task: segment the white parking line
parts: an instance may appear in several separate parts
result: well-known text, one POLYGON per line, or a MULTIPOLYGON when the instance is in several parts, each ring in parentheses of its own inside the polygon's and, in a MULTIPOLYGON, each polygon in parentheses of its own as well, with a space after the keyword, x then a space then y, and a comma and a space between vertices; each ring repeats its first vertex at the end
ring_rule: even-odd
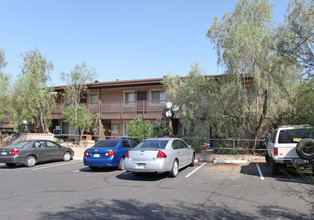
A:
POLYGON ((258 164, 256 164, 257 169, 259 173, 261 180, 264 180, 264 178, 261 170, 258 164))
POLYGON ((184 177, 188 178, 189 177, 199 169, 205 165, 207 163, 203 163, 200 167, 197 168, 187 175, 184 177))
POLYGON ((69 162, 67 163, 63 163, 54 165, 41 167, 34 168, 31 170, 37 170, 49 168, 60 166, 62 166, 71 164, 82 163, 80 162, 69 162))

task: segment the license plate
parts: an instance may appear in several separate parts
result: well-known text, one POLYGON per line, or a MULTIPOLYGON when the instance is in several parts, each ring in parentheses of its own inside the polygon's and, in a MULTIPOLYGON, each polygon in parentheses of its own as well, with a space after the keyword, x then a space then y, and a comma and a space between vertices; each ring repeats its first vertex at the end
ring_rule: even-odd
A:
POLYGON ((1 152, 1 155, 7 155, 7 152, 1 152))
POLYGON ((145 168, 146 167, 145 163, 138 163, 136 167, 137 168, 145 168))
POLYGON ((100 156, 100 154, 94 154, 93 157, 99 158, 100 156))

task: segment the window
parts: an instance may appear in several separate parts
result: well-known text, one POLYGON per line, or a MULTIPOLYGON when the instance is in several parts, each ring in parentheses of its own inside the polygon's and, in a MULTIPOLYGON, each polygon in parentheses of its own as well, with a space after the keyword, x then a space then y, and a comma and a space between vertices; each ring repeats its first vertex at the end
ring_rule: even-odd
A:
POLYGON ((278 143, 297 143, 301 140, 305 138, 313 138, 313 130, 311 129, 288 129, 286 130, 281 130, 279 134, 279 138, 278 143))
POLYGON ((123 141, 122 144, 122 148, 129 148, 130 146, 128 142, 129 141, 123 141))
POLYGON ((92 103, 98 103, 99 100, 98 95, 99 94, 90 94, 89 97, 89 102, 92 103))
POLYGON ((136 147, 137 145, 134 141, 130 140, 129 143, 130 144, 132 148, 136 147))
POLYGON ((166 146, 168 142, 168 140, 147 140, 143 141, 139 144, 138 144, 136 148, 141 149, 141 148, 144 149, 164 149, 166 146))
POLYGON ((125 104, 132 104, 133 101, 134 103, 134 91, 125 91, 124 94, 124 100, 125 104))
POLYGON ((154 101, 166 100, 166 96, 165 91, 159 91, 155 90, 157 91, 151 91, 151 100, 154 101))
POLYGON ((33 147, 38 148, 45 148, 46 146, 44 141, 37 141, 35 142, 33 147))
POLYGON ((124 127, 123 134, 124 136, 128 136, 127 132, 128 130, 128 128, 130 124, 130 122, 124 122, 124 127))
POLYGON ((48 141, 47 142, 46 141, 47 147, 56 148, 60 148, 58 147, 60 146, 55 143, 48 141))

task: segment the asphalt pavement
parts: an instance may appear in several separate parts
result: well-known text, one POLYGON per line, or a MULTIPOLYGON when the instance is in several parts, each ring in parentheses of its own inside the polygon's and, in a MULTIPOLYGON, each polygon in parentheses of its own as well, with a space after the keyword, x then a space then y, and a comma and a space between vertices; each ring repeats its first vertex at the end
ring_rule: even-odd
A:
POLYGON ((283 175, 271 176, 268 168, 264 163, 252 162, 243 165, 225 164, 218 164, 199 162, 193 167, 188 167, 180 171, 176 178, 170 178, 165 174, 158 175, 150 174, 135 176, 131 173, 114 169, 100 169, 93 171, 83 165, 82 161, 75 160, 70 162, 60 162, 40 164, 31 168, 20 166, 13 168, 9 168, 4 165, 0 164, 1 187, 0 194, 1 207, 0 205, 1 219, 150 219, 284 219, 312 219, 313 213, 305 202, 293 196, 286 196, 280 191, 287 186, 298 189, 309 186, 305 183, 298 183, 297 178, 291 178, 283 175), (258 170, 259 166, 262 176, 258 170))

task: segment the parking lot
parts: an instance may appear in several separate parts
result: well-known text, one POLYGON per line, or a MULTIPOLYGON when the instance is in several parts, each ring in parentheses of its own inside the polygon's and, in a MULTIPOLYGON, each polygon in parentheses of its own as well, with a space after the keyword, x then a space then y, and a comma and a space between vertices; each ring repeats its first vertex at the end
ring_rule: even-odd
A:
POLYGON ((10 169, 3 164, 0 165, 1 187, 0 194, 1 207, 0 205, 1 219, 264 219, 268 218, 287 219, 311 219, 313 214, 306 203, 293 196, 285 196, 278 190, 290 186, 294 188, 303 187, 293 179, 283 176, 271 176, 268 167, 263 163, 252 163, 240 165, 217 165, 210 163, 197 163, 196 166, 183 169, 176 178, 170 178, 163 174, 159 175, 149 174, 135 176, 131 173, 114 169, 100 169, 93 171, 83 165, 82 161, 75 161, 68 162, 60 162, 40 164, 31 168, 20 166, 10 169))

